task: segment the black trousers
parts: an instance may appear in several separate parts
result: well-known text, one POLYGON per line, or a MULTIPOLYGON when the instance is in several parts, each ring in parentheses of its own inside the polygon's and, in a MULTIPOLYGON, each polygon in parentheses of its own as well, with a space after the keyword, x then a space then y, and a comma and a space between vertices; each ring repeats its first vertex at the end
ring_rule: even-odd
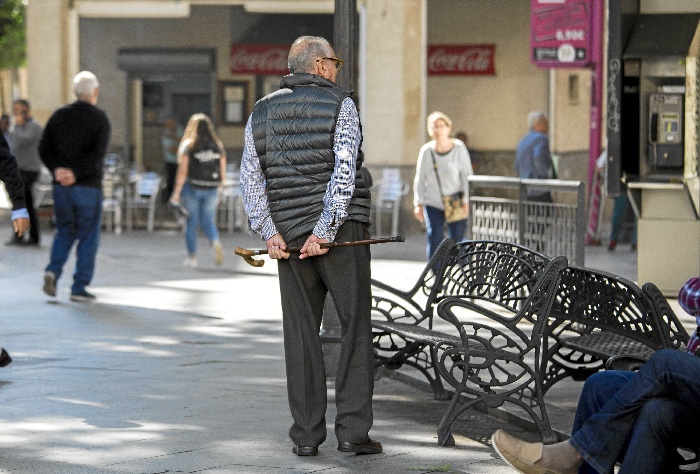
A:
POLYGON ((30 171, 20 170, 20 174, 23 181, 24 187, 25 200, 30 222, 29 235, 30 241, 38 243, 40 235, 39 222, 34 204, 32 191, 34 182, 38 179, 39 173, 34 171, 30 171))
MULTIPOLYGON (((289 260, 278 260, 282 306, 286 370, 289 405, 294 422, 289 432, 290 437, 297 446, 319 446, 326 438, 325 412, 327 404, 325 370, 319 333, 326 295, 331 294, 341 323, 342 337, 341 348, 335 385, 337 413, 335 423, 337 441, 358 443, 366 441, 373 422, 372 399, 374 384, 374 372, 371 323, 370 246, 332 248, 326 255, 300 260, 298 253, 292 253, 289 260)), ((366 224, 347 220, 340 228, 336 237, 337 242, 367 239, 369 233, 366 224)), ((307 238, 303 237, 286 243, 290 246, 301 246, 307 238)))
POLYGON ((177 172, 178 164, 176 163, 165 162, 166 180, 166 185, 164 191, 162 195, 162 199, 164 203, 168 202, 173 191, 177 172))

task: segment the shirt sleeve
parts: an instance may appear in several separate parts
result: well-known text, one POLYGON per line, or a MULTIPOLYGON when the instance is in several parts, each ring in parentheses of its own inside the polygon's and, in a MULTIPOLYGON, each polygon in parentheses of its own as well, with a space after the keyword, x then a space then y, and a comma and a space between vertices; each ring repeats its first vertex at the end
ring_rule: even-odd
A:
POLYGON ((245 211, 248 217, 250 230, 259 234, 266 240, 274 236, 278 231, 271 217, 266 190, 266 180, 261 168, 260 163, 254 144, 251 118, 249 118, 244 131, 244 137, 245 141, 240 170, 241 191, 245 211))
POLYGON ((13 210, 11 213, 11 220, 13 221, 20 218, 24 218, 29 219, 29 214, 27 209, 25 208, 20 208, 22 209, 13 210))
POLYGON ((473 170, 470 155, 468 150, 465 145, 460 145, 463 151, 460 155, 461 161, 460 165, 463 172, 462 172, 461 176, 464 195, 463 200, 464 204, 469 202, 469 176, 473 175, 473 170))
POLYGON ((424 158, 425 154, 422 148, 418 156, 416 167, 416 172, 413 185, 414 185, 414 206, 424 205, 425 200, 423 194, 423 185, 425 177, 423 176, 424 158))
POLYGON ((320 238, 325 238, 330 242, 334 241, 337 231, 347 217, 347 209, 354 192, 357 157, 361 135, 359 124, 359 116, 354 101, 348 97, 343 100, 336 124, 333 149, 335 156, 335 165, 323 199, 324 209, 312 233, 320 238))

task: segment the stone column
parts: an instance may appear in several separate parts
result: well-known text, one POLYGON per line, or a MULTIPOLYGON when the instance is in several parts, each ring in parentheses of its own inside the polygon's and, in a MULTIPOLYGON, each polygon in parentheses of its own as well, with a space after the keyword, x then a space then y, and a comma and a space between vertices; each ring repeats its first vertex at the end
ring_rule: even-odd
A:
MULTIPOLYGON (((413 179, 413 170, 420 147, 426 142, 427 134, 425 125, 427 76, 426 58, 427 38, 426 0, 364 0, 367 20, 367 27, 363 38, 365 46, 364 70, 360 71, 363 95, 359 106, 365 132, 363 147, 366 162, 371 166, 404 166, 409 176, 401 176, 405 179, 413 179)), ((405 199, 408 206, 411 199, 405 199)))
POLYGON ((69 4, 68 0, 33 0, 26 5, 27 23, 27 69, 31 72, 28 77, 28 97, 32 104, 33 113, 39 122, 44 123, 55 109, 72 100, 71 88, 72 74, 72 65, 77 62, 73 57, 77 52, 69 51, 74 35, 71 29, 77 27, 77 21, 71 21, 69 4))

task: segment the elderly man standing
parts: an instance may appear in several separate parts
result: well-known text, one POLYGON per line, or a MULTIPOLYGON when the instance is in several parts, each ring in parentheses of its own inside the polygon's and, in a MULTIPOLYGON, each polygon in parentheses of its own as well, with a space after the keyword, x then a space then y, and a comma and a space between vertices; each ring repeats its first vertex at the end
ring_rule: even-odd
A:
POLYGON ((265 238, 270 257, 278 260, 279 277, 282 305, 288 396, 293 422, 289 434, 294 444, 292 451, 299 456, 314 456, 326 438, 326 380, 319 332, 326 295, 331 294, 340 319, 343 337, 336 381, 336 407, 335 431, 339 451, 367 454, 381 453, 381 443, 370 439, 368 433, 372 425, 373 359, 371 324, 370 252, 367 246, 322 249, 320 243, 368 239, 370 200, 368 187, 359 171, 362 165, 361 136, 358 112, 349 92, 340 89, 334 82, 342 64, 327 41, 320 37, 302 36, 293 43, 288 56, 289 75, 283 77, 280 89, 257 102, 245 129, 245 145, 241 167, 241 180, 244 204, 251 228, 265 238), (287 245, 302 247, 299 253, 287 252, 287 245))
POLYGON ((50 296, 56 296, 56 285, 74 242, 78 241, 76 266, 70 299, 77 302, 93 301, 95 297, 86 290, 94 274, 95 259, 99 243, 101 222, 103 158, 106 152, 110 136, 110 125, 107 115, 96 107, 99 93, 99 84, 94 74, 83 70, 74 77, 73 85, 77 100, 55 111, 46 125, 40 144, 39 150, 42 160, 54 177, 53 195, 54 199, 54 211, 57 230, 52 247, 50 261, 45 271, 43 291, 50 296))
MULTIPOLYGON (((548 137, 548 117, 542 112, 534 111, 528 114, 528 133, 519 143, 516 150, 515 169, 518 176, 522 179, 551 179, 555 177, 548 137)), ((529 190, 527 196, 528 201, 551 203, 552 197, 550 191, 529 190)))

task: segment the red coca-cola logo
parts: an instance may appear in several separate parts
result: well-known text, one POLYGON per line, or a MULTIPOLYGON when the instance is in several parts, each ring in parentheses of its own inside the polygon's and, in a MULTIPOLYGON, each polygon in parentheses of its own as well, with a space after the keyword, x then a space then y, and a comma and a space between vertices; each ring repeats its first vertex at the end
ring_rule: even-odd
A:
POLYGON ((494 57, 495 45, 433 45, 428 47, 428 75, 495 75, 494 57))
POLYGON ((229 59, 230 65, 230 73, 235 74, 276 75, 285 75, 289 73, 287 61, 290 45, 232 45, 229 59))

